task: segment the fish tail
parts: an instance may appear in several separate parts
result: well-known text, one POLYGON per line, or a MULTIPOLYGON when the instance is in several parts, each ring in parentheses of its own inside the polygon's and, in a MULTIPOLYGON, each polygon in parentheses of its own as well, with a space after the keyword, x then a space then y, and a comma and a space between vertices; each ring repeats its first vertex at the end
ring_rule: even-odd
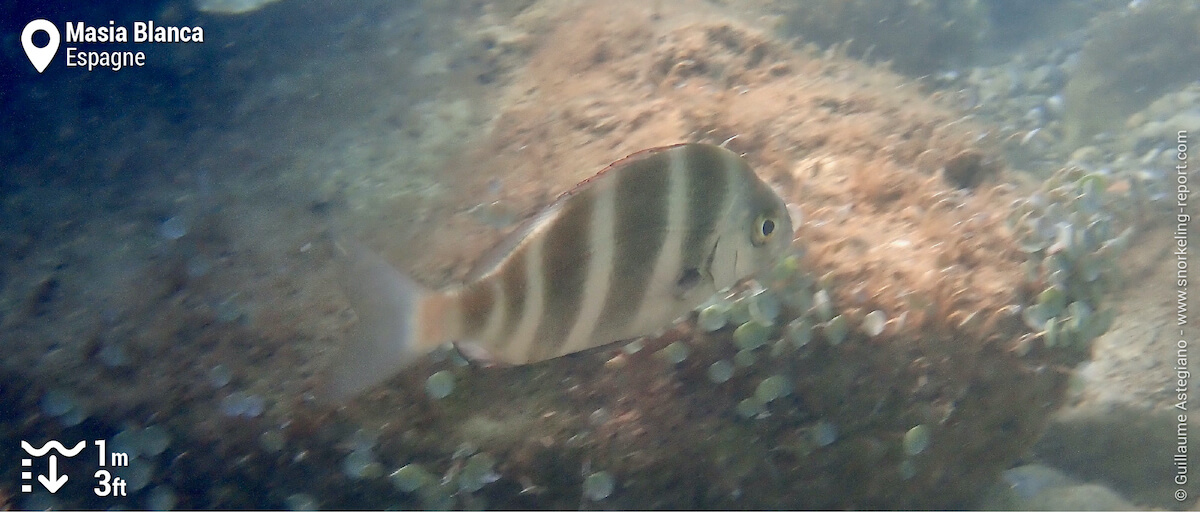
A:
POLYGON ((427 320, 445 309, 428 307, 446 304, 445 297, 422 286, 359 243, 344 241, 338 245, 343 251, 341 285, 359 319, 334 359, 322 385, 321 398, 332 402, 347 399, 389 378, 443 341, 431 339, 427 320))

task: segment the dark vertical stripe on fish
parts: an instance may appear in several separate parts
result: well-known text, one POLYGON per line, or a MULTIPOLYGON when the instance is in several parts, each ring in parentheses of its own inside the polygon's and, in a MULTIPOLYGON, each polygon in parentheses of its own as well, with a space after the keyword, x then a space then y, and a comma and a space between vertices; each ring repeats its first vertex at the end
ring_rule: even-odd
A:
POLYGON ((686 166, 690 176, 688 187, 688 221, 687 232, 682 249, 683 254, 681 271, 685 272, 692 267, 703 274, 708 270, 703 268, 707 260, 707 253, 712 249, 710 239, 716 234, 716 226, 726 211, 725 206, 726 199, 731 193, 728 181, 730 175, 728 165, 719 148, 711 146, 692 145, 685 147, 686 166))
POLYGON ((463 321, 464 336, 473 338, 479 336, 486 327, 495 305, 494 292, 489 282, 477 282, 462 290, 460 298, 463 321))
POLYGON ((496 338, 497 348, 503 348, 509 345, 517 328, 525 308, 527 288, 526 271, 524 259, 524 253, 528 250, 528 246, 522 246, 508 259, 496 278, 500 280, 504 292, 505 324, 496 338))
POLYGON ((619 177, 615 190, 616 196, 613 267, 608 296, 596 333, 618 333, 624 325, 632 322, 645 294, 654 265, 666 237, 668 228, 667 197, 668 193, 670 152, 665 151, 629 165, 619 177))
POLYGON ((530 361, 553 357, 565 342, 569 330, 579 313, 586 291, 584 287, 591 255, 590 240, 590 227, 595 201, 595 190, 591 189, 576 195, 558 214, 549 227, 544 240, 541 268, 544 277, 543 290, 544 303, 542 318, 530 349, 530 361))

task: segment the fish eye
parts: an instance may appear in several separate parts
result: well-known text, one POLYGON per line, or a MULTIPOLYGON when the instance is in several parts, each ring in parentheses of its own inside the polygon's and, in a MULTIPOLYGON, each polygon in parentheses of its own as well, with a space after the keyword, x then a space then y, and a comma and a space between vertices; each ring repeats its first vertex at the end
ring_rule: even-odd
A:
POLYGON ((760 214, 755 221, 752 236, 752 243, 756 246, 761 246, 771 239, 777 227, 777 221, 774 216, 764 214, 760 214))

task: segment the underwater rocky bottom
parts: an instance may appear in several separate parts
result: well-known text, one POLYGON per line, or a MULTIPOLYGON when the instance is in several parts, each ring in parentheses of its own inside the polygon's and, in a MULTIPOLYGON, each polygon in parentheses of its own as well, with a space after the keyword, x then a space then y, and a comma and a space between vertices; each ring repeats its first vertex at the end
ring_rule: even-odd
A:
MULTIPOLYGON (((658 342, 606 366, 587 356, 525 369, 463 370, 453 393, 439 401, 392 392, 377 394, 362 408, 408 416, 404 423, 383 424, 365 436, 342 415, 299 409, 295 420, 281 428, 265 417, 219 419, 220 431, 206 433, 204 420, 192 424, 187 415, 161 420, 172 441, 164 452, 137 456, 135 465, 155 467, 130 506, 145 505, 155 490, 171 490, 181 508, 297 508, 306 502, 323 508, 623 508, 873 508, 965 506, 1037 436, 1046 412, 1027 406, 1040 403, 1047 410, 1065 380, 1060 373, 1016 368, 1020 363, 1000 350, 936 361, 922 360, 898 367, 887 350, 850 340, 835 348, 816 342, 790 363, 777 364, 764 348, 760 363, 734 369, 732 378, 717 385, 709 362, 737 356, 730 350, 696 350, 678 365, 649 354, 658 342), (738 407, 745 398, 765 395, 759 389, 770 372, 795 377, 791 392, 772 399, 751 415, 738 407), (954 387, 947 382, 981 367, 991 368, 970 382, 954 387), (894 384, 907 381, 918 390, 896 389, 894 384), (593 491, 596 479, 612 483, 593 491)), ((131 428, 94 418, 66 430, 50 419, 21 426, 20 438, 109 439, 131 428)), ((108 508, 113 501, 81 493, 55 498, 60 507, 108 508)), ((20 405, 20 387, 5 387, 4 410, 28 411, 37 405, 20 405)), ((424 391, 420 380, 410 379, 407 388, 424 391)), ((75 470, 89 476, 96 469, 75 470)))
MULTIPOLYGON (((452 357, 438 365, 451 369, 456 383, 445 399, 431 399, 425 379, 433 369, 413 369, 394 388, 367 396, 342 412, 298 404, 285 426, 269 416, 231 416, 193 410, 151 421, 170 434, 170 443, 154 455, 132 443, 137 464, 154 467, 130 505, 150 507, 153 493, 170 490, 179 508, 518 508, 551 509, 937 508, 966 507, 1036 439, 1065 386, 1066 372, 1016 355, 999 344, 975 346, 952 334, 899 341, 877 341, 853 332, 837 346, 820 336, 797 348, 791 337, 739 351, 728 328, 710 335, 674 330, 631 354, 623 347, 521 368, 481 369, 455 366, 452 357)), ((68 429, 45 417, 5 428, 21 430, 20 438, 101 439, 141 430, 98 415, 68 429)), ((2 397, 5 411, 37 411, 15 379, 10 375, 2 397)), ((61 507, 108 508, 113 502, 82 493, 55 498, 61 507)), ((19 457, 7 446, 5 457, 19 457)))
MULTIPOLYGON (((687 321, 662 334, 522 367, 476 367, 447 347, 377 389, 341 406, 321 405, 310 398, 311 378, 272 384, 281 374, 311 375, 312 366, 280 369, 280 363, 309 361, 290 317, 194 307, 191 296, 178 296, 154 315, 174 315, 162 328, 130 332, 117 343, 100 336, 84 347, 84 366, 59 347, 39 357, 40 364, 77 369, 74 388, 58 388, 21 371, 4 372, 0 407, 13 422, 0 423, 0 438, 7 440, 106 440, 131 458, 130 466, 113 472, 129 482, 127 499, 97 497, 83 478, 54 495, 35 494, 7 499, 24 508, 343 509, 940 509, 973 507, 998 477, 1032 447, 1064 395, 1071 369, 1090 355, 1091 341, 1107 330, 1113 318, 1104 296, 1130 231, 1116 232, 1103 177, 1066 169, 1027 198, 1000 202, 996 196, 1015 194, 1006 186, 964 194, 935 177, 903 190, 895 208, 919 203, 944 231, 932 247, 913 250, 918 257, 932 251, 941 267, 905 283, 904 267, 872 260, 910 247, 863 253, 846 224, 809 222, 800 227, 794 251, 758 280, 700 305, 687 321)), ((99 468, 90 457, 72 462, 73 476, 94 475, 99 468)), ((0 457, 16 462, 22 452, 16 443, 0 446, 0 457)), ((863 215, 852 222, 868 231, 881 219, 863 215)), ((922 233, 894 234, 922 242, 922 233)))
MULTIPOLYGON (((478 368, 447 347, 385 385, 339 408, 305 399, 264 404, 263 398, 244 392, 228 393, 232 372, 218 365, 191 383, 181 377, 129 411, 107 409, 79 415, 88 408, 58 390, 41 390, 18 374, 5 376, 0 406, 22 422, 4 424, 4 439, 111 440, 134 460, 121 475, 130 481, 129 507, 345 509, 775 509, 875 509, 968 508, 1040 436, 1049 415, 1061 402, 1071 366, 1086 357, 1088 341, 1108 329, 1103 315, 1091 315, 1075 283, 1087 277, 1072 270, 1061 291, 1051 284, 1025 306, 1007 305, 966 315, 952 307, 962 290, 910 300, 911 309, 897 316, 855 304, 854 296, 877 297, 871 292, 839 286, 837 274, 812 272, 820 258, 798 250, 763 279, 701 305, 690 320, 656 338, 639 339, 528 366, 478 368), (1033 334, 1030 323, 1052 324, 1033 334)), ((197 343, 251 336, 245 324, 197 319, 197 343)), ((59 508, 109 508, 114 501, 70 488, 47 504, 59 508)), ((1058 260, 1049 258, 1030 275, 1059 280, 1058 260)), ((1034 232, 1025 250, 1052 258, 1034 232)), ((0 457, 17 458, 15 448, 5 446, 0 457)), ((1085 178, 1061 187, 1089 187, 1085 178)), ((1027 224, 1032 210, 1014 217, 1027 224)))
MULTIPOLYGON (((282 244, 238 248, 229 232, 276 242, 229 219, 189 233, 156 257, 146 280, 145 306, 104 321, 91 337, 63 337, 54 321, 72 312, 69 296, 6 319, 5 367, 0 377, 1 440, 107 440, 130 456, 127 499, 97 498, 85 478, 98 470, 91 458, 72 460, 72 480, 57 495, 7 493, 4 503, 26 508, 337 509, 867 509, 967 509, 1032 446, 1063 397, 1072 367, 1089 357, 1091 340, 1106 331, 1113 315, 1105 303, 1118 253, 1129 241, 1117 215, 1142 197, 1108 195, 1118 179, 1068 168, 1032 192, 994 161, 984 130, 893 76, 840 59, 800 51, 735 22, 711 20, 660 26, 656 14, 604 5, 560 23, 514 75, 512 105, 499 107, 493 132, 463 168, 508 170, 508 199, 560 192, 583 162, 603 163, 663 141, 728 142, 800 212, 795 253, 759 283, 701 306, 690 320, 660 335, 519 368, 478 368, 441 351, 373 392, 336 407, 307 400, 308 381, 352 318, 321 269, 329 260, 328 241, 313 239, 309 251, 272 259, 282 244), (222 271, 193 278, 191 254, 208 251, 222 271)), ((350 216, 332 202, 306 207, 312 216, 350 216)), ((17 461, 22 451, 16 442, 0 444, 0 461, 17 461)), ((34 299, 50 295, 63 279, 49 278, 34 299)), ((392 218, 372 217, 379 233, 388 233, 392 218)), ((3 483, 20 483, 18 467, 8 466, 3 483)))

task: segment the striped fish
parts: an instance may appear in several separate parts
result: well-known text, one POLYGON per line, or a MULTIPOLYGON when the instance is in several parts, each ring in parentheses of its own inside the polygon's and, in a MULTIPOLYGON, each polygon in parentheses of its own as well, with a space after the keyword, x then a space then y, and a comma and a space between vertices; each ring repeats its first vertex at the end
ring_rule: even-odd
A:
POLYGON ((654 332, 668 326, 716 292, 769 267, 792 241, 792 225, 784 203, 750 168, 744 159, 727 149, 707 144, 683 144, 641 151, 616 162, 563 195, 502 242, 470 273, 465 284, 437 292, 424 288, 363 247, 347 245, 345 289, 359 320, 349 341, 334 364, 324 395, 332 399, 349 397, 384 380, 424 353, 447 341, 470 341, 499 361, 516 364, 539 361, 654 332))

